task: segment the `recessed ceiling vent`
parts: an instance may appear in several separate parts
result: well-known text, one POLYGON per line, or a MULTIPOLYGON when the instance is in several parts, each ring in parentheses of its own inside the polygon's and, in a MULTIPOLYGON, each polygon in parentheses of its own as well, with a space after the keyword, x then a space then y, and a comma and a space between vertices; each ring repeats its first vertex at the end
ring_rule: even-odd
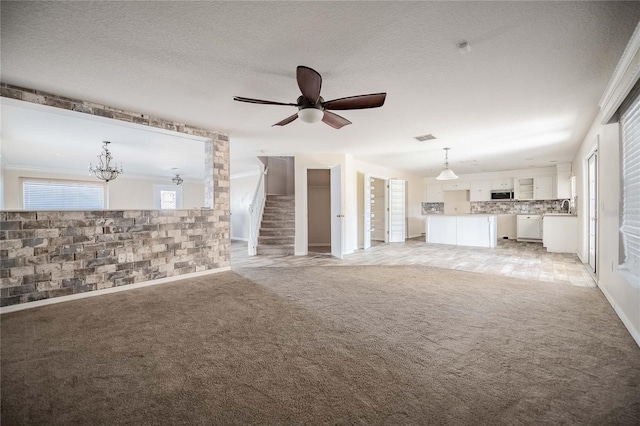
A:
POLYGON ((436 137, 431 134, 426 134, 428 135, 417 136, 413 138, 417 140, 418 141, 423 142, 436 139, 436 137))

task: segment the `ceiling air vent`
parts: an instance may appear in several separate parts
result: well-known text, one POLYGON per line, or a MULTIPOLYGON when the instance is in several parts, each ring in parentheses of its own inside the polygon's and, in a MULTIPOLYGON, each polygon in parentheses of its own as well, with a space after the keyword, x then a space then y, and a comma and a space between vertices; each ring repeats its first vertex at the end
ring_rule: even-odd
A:
POLYGON ((422 142, 436 139, 436 137, 431 134, 426 134, 428 135, 417 136, 413 138, 416 139, 416 140, 422 142))

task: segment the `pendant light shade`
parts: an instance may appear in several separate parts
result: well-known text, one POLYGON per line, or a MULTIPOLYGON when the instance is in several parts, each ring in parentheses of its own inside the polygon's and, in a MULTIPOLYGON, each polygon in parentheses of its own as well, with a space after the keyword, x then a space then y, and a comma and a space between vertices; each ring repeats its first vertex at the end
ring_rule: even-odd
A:
POLYGON ((449 168, 448 161, 448 150, 451 148, 444 148, 445 152, 445 161, 444 166, 439 176, 435 179, 440 180, 453 180, 458 179, 458 176, 449 168))

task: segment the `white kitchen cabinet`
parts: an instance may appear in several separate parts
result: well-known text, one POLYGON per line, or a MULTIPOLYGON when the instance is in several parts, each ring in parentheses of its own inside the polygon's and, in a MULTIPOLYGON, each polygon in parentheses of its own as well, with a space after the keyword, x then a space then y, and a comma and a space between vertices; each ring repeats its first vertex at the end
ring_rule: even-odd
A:
POLYGON ((442 184, 442 187, 444 191, 465 190, 469 190, 470 188, 470 183, 468 182, 447 182, 442 184))
POLYGON ((427 187, 427 197, 426 201, 431 203, 436 202, 444 202, 443 193, 443 184, 428 184, 427 187))
POLYGON ((561 163, 557 165, 556 188, 556 199, 569 199, 572 197, 571 192, 571 172, 572 168, 571 163, 561 163))
POLYGON ((512 178, 499 178, 501 179, 496 179, 492 180, 492 190, 505 190, 503 191, 512 190, 514 187, 514 183, 512 178))
POLYGON ((566 214, 545 214, 543 217, 543 247, 546 247, 548 253, 577 253, 577 237, 578 235, 577 216, 566 214))
POLYGON ((518 215, 516 220, 517 224, 517 240, 527 240, 540 241, 542 238, 542 215, 518 215))
POLYGON ((549 176, 545 176, 543 177, 536 177, 534 180, 534 199, 539 200, 546 200, 553 199, 553 177, 549 176))
POLYGON ((496 222, 496 215, 426 215, 426 242, 429 243, 459 245, 469 246, 488 247, 492 248, 497 245, 496 222))
POLYGON ((490 201, 491 197, 492 181, 474 181, 470 183, 470 202, 479 201, 490 201))
POLYGON ((544 176, 540 177, 516 178, 514 197, 518 200, 540 200, 553 199, 553 177, 549 176, 544 176))

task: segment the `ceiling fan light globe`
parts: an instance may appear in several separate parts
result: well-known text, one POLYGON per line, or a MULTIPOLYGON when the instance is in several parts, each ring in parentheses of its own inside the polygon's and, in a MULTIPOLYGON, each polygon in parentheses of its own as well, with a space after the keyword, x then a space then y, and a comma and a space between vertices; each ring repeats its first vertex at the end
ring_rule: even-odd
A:
POLYGON ((439 180, 451 180, 458 179, 458 177, 452 170, 448 168, 444 168, 436 179, 439 180))
POLYGON ((317 123, 321 121, 324 115, 324 111, 316 108, 304 108, 298 111, 298 116, 303 122, 308 123, 317 123))

